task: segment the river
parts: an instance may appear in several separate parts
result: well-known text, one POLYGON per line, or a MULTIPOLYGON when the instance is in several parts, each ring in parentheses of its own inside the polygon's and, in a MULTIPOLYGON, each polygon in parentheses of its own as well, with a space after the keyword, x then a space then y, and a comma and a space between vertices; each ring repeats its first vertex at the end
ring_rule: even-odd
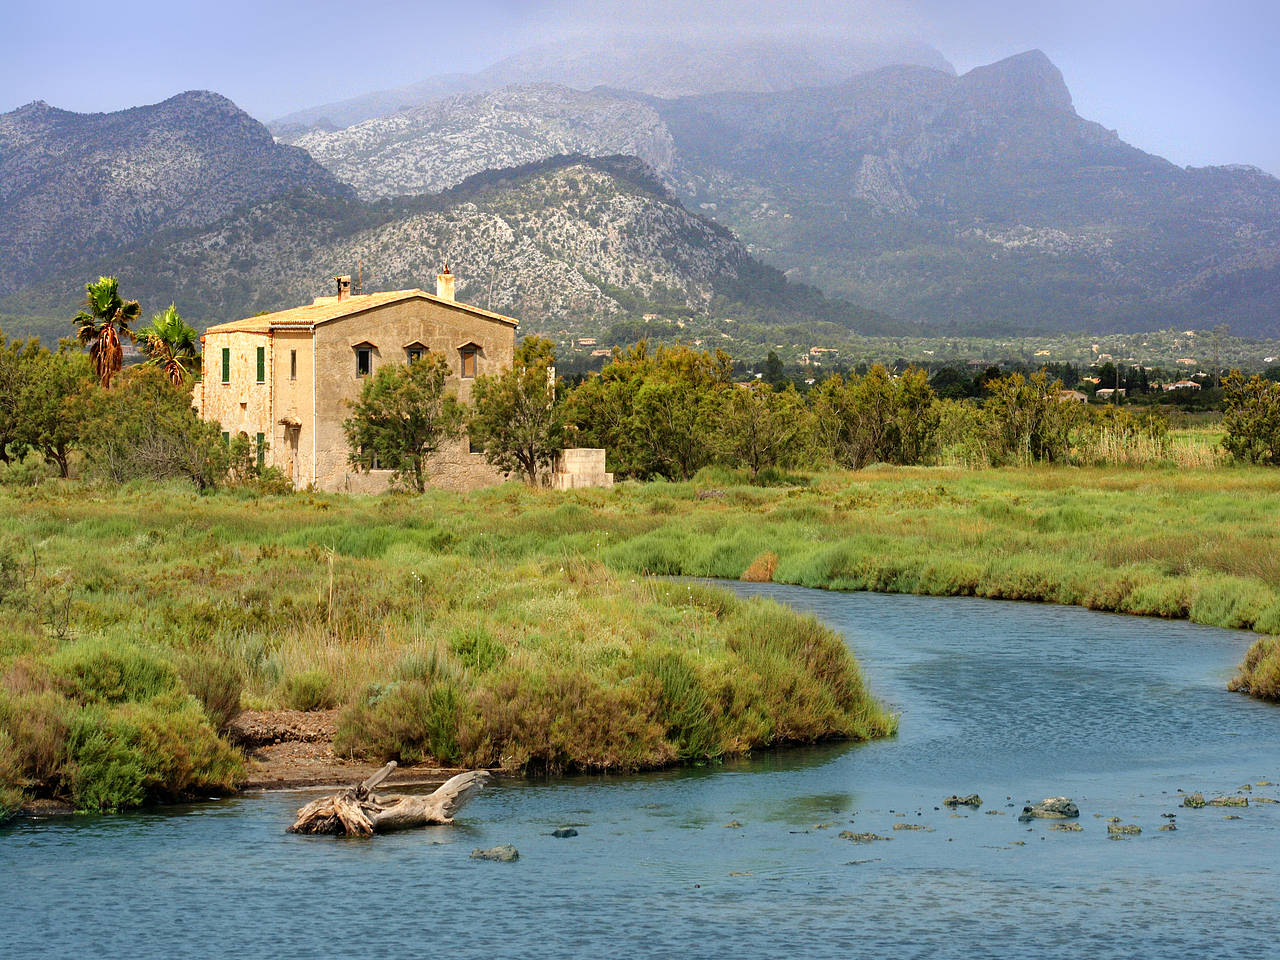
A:
POLYGON ((167 958, 189 956, 707 957, 1261 957, 1280 943, 1280 805, 1257 803, 1256 797, 1280 798, 1280 769, 1280 708, 1224 692, 1224 683, 1252 640, 1249 634, 1068 608, 965 599, 830 593, 778 586, 734 584, 741 594, 766 594, 817 615, 848 638, 875 692, 902 714, 899 736, 878 743, 779 750, 738 762, 645 775, 498 782, 467 806, 458 825, 358 841, 287 836, 293 811, 315 793, 253 795, 130 815, 22 821, 0 830, 0 956, 167 958), (1082 832, 1066 833, 1016 819, 1024 802, 1061 793, 1080 804, 1082 832), (1247 783, 1255 800, 1246 808, 1182 809, 1180 791, 1235 795, 1247 783), (521 852, 516 864, 471 861, 471 849, 510 842, 521 852), (981 810, 938 808, 953 792, 981 794, 981 810), (1138 836, 1109 840, 1107 817, 1142 827, 1138 836), (892 838, 860 844, 838 836, 844 830, 892 838), (556 840, 550 831, 571 824, 580 835, 556 840))

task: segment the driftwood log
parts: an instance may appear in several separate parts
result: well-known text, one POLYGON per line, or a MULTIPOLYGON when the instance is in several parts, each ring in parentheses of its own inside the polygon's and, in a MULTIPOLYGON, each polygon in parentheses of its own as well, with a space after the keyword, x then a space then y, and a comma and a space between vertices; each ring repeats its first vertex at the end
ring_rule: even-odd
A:
POLYGON ((455 813, 483 788, 489 777, 488 771, 470 771, 453 777, 427 796, 398 795, 380 796, 373 792, 398 765, 392 761, 357 786, 313 801, 298 811, 297 821, 287 830, 291 833, 363 836, 436 824, 450 824, 455 813))

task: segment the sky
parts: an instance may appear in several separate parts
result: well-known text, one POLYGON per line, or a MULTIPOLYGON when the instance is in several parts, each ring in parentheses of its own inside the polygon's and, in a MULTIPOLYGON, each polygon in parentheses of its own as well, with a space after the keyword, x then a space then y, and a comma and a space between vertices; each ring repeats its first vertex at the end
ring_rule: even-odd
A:
POLYGON ((144 0, 117 0, 109 5, 81 0, 10 0, 5 57, 0 58, 0 112, 38 99, 76 112, 114 110, 162 99, 187 89, 213 89, 264 121, 307 107, 451 72, 471 72, 536 41, 597 30, 783 30, 869 37, 915 37, 937 47, 960 71, 1039 47, 1062 69, 1080 115, 1118 131, 1129 143, 1183 165, 1246 163, 1280 174, 1280 0, 738 0, 363 0, 220 0, 218 4, 144 0))

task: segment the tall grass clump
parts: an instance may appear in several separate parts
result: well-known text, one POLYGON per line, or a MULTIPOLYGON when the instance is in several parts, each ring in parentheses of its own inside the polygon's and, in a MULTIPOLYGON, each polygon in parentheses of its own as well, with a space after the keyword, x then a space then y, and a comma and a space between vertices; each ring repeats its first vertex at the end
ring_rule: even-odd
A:
POLYGON ((1258 639, 1248 651, 1237 675, 1228 686, 1231 690, 1249 694, 1260 699, 1280 702, 1280 637, 1264 637, 1258 639))

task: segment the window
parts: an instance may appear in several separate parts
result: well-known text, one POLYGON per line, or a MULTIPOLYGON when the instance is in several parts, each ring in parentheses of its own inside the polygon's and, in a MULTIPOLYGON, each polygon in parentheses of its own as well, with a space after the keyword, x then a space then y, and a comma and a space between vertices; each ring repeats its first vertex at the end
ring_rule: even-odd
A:
POLYGON ((256 381, 259 383, 264 383, 266 378, 265 347, 259 346, 256 350, 256 381))
POLYGON ((478 444, 474 438, 468 435, 468 450, 470 454, 484 454, 484 447, 478 444))
POLYGON ((296 349, 290 350, 290 380, 297 380, 297 353, 296 349))
POLYGON ((461 378, 474 378, 476 375, 476 355, 478 351, 476 347, 471 346, 461 348, 461 378))
POLYGON ((411 347, 406 350, 409 363, 423 358, 424 352, 421 347, 411 347))
POLYGON ((365 377, 370 375, 372 366, 372 347, 358 347, 356 350, 356 373, 357 377, 365 377))
POLYGON ((221 381, 224 385, 230 383, 231 364, 230 361, 230 348, 223 347, 221 351, 221 381))
POLYGON ((259 469, 263 468, 265 461, 265 451, 264 434, 260 432, 256 434, 255 442, 256 450, 256 461, 259 469))
POLYGON ((223 431, 222 436, 224 443, 229 446, 230 436, 229 432, 223 431))

